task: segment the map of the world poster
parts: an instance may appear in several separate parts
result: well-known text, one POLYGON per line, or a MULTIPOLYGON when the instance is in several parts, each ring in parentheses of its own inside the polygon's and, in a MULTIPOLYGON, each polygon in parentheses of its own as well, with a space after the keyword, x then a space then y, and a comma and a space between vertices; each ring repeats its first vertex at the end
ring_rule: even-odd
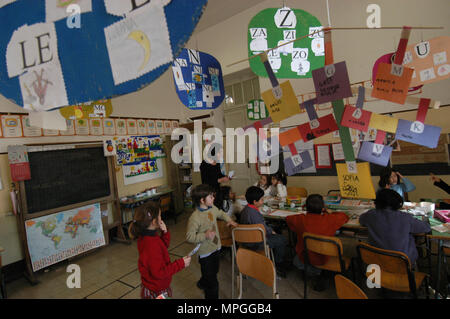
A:
POLYGON ((101 215, 100 204, 96 204, 90 205, 37 218, 28 220, 25 223, 28 246, 33 270, 35 272, 41 269, 92 249, 105 245, 105 241, 102 224, 101 215))

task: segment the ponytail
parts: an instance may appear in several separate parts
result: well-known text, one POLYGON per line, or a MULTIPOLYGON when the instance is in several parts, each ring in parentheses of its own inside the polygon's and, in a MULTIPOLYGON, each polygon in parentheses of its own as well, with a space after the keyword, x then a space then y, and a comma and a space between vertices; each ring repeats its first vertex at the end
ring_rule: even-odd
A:
POLYGON ((160 210, 159 203, 151 201, 139 207, 136 211, 134 215, 133 220, 129 225, 128 232, 130 239, 135 239, 142 235, 142 234, 150 225, 154 219, 158 218, 160 210))

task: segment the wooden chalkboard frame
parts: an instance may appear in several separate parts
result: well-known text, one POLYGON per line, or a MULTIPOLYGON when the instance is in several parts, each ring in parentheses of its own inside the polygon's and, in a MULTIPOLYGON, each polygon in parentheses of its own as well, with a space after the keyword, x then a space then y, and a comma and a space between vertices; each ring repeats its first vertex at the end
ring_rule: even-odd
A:
MULTIPOLYGON (((41 217, 59 212, 73 209, 96 203, 102 205, 112 203, 113 205, 113 211, 114 223, 107 225, 103 225, 105 231, 117 227, 117 236, 116 240, 122 242, 129 244, 131 242, 126 239, 123 229, 117 185, 115 162, 115 156, 109 156, 107 159, 108 171, 110 190, 110 195, 81 202, 45 210, 40 212, 28 213, 27 206, 27 201, 24 181, 18 182, 18 200, 20 209, 17 216, 18 228, 26 263, 26 271, 24 275, 30 282, 33 285, 37 284, 38 282, 32 269, 30 254, 28 248, 25 226, 25 222, 30 219, 41 217)), ((44 144, 30 144, 26 146, 69 145, 67 146, 72 146, 76 149, 94 148, 99 147, 103 148, 103 144, 97 143, 91 143, 66 143, 44 144)))

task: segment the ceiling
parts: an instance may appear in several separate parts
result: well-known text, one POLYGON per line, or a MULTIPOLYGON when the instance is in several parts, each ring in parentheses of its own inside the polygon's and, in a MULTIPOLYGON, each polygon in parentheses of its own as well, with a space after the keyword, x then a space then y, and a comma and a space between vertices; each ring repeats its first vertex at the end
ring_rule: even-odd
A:
POLYGON ((206 8, 202 15, 194 33, 200 32, 231 17, 245 10, 262 2, 264 2, 267 0, 208 0, 206 8))

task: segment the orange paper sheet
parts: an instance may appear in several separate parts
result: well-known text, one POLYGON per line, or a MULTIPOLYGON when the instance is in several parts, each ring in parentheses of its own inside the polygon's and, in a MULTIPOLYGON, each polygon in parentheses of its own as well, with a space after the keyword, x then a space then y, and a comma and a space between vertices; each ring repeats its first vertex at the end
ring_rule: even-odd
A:
POLYGON ((372 92, 372 97, 389 101, 399 104, 404 104, 406 99, 412 76, 414 70, 403 66, 403 67, 393 64, 384 63, 380 63, 377 73, 376 78, 372 92), (403 69, 400 76, 395 74, 394 68, 397 68, 397 70, 403 69))

